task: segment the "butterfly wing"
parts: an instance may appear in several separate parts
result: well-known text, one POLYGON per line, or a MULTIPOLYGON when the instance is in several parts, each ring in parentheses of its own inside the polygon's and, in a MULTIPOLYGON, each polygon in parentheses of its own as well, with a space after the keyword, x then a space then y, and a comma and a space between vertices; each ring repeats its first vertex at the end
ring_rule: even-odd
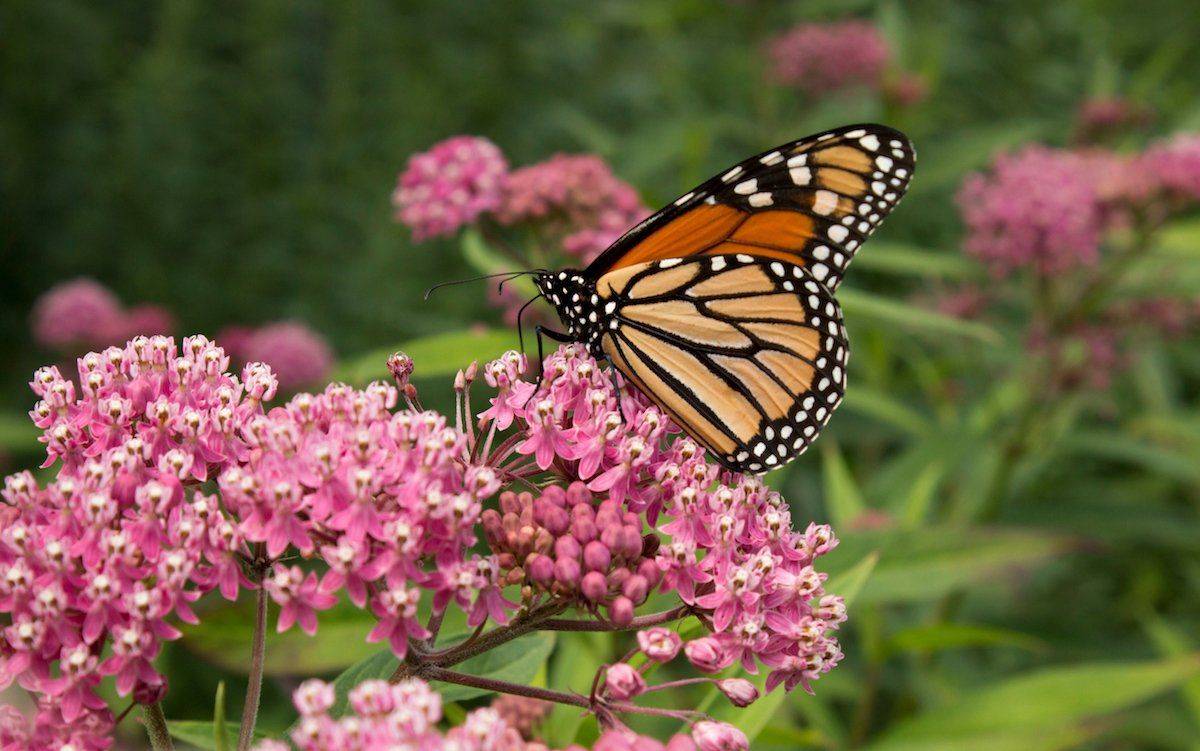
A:
POLYGON ((906 136, 886 126, 866 124, 843 127, 795 141, 746 160, 687 193, 622 236, 587 268, 586 273, 594 282, 606 273, 663 259, 740 253, 806 266, 815 280, 835 291, 855 253, 900 200, 912 179, 915 152, 906 136))
POLYGON ((847 344, 840 309, 827 287, 817 282, 810 270, 793 262, 733 254, 649 262, 617 269, 599 277, 597 292, 609 311, 601 346, 618 369, 731 470, 757 473, 778 467, 805 451, 844 395, 847 344))

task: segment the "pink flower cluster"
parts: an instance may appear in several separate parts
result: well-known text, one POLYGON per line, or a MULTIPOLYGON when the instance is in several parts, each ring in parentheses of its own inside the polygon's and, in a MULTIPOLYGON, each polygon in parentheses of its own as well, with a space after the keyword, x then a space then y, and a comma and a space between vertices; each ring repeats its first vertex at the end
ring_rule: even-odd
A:
POLYGON ((493 211, 499 206, 508 168, 506 160, 498 147, 487 139, 468 136, 458 136, 439 143, 428 151, 412 155, 392 195, 396 218, 412 228, 416 239, 450 236, 463 226, 472 223, 484 212, 493 211))
POLYGON ((771 40, 766 48, 772 74, 777 81, 814 95, 822 95, 858 87, 877 88, 883 81, 883 75, 891 57, 889 46, 875 26, 867 22, 850 20, 830 23, 806 23, 798 25, 771 40))
POLYGON ((589 261, 649 213, 632 186, 616 177, 606 163, 597 156, 558 154, 540 163, 514 171, 509 177, 503 201, 495 215, 502 224, 539 224, 555 237, 559 237, 566 252, 584 261, 589 261))
POLYGON ((969 174, 959 190, 958 203, 967 228, 966 251, 990 267, 1000 277, 1025 267, 1040 275, 1051 275, 1097 263, 1104 232, 1115 227, 1124 227, 1139 219, 1151 224, 1200 202, 1200 135, 1186 134, 1152 144, 1141 153, 1121 153, 1097 149, 1065 150, 1035 145, 996 158, 989 173, 969 174))
POLYGON ((1098 141, 1126 130, 1147 125, 1152 118, 1149 108, 1123 98, 1110 96, 1088 99, 1081 103, 1076 115, 1075 139, 1080 142, 1087 143, 1098 141))
POLYGON ((642 535, 642 518, 609 497, 597 505, 585 484, 579 480, 567 487, 549 486, 536 499, 529 493, 502 492, 499 511, 489 509, 483 512, 482 523, 490 548, 497 553, 503 582, 514 584, 528 584, 544 593, 572 599, 589 608, 605 607, 608 620, 622 627, 631 623, 635 608, 643 603, 662 578, 653 556, 660 542, 654 534, 642 535))
POLYGON ((32 315, 32 328, 34 339, 42 346, 50 349, 67 351, 77 347, 102 347, 122 341, 136 335, 168 334, 174 327, 174 319, 165 309, 152 305, 141 305, 126 309, 109 289, 92 279, 81 278, 56 285, 41 295, 35 303, 32 315))
POLYGON ((1145 151, 1139 165, 1143 171, 1153 176, 1155 183, 1168 198, 1178 202, 1194 204, 1200 200, 1200 133, 1182 133, 1170 138, 1153 144, 1145 151))
POLYGON ((319 384, 328 376, 334 365, 334 357, 331 347, 323 337, 306 325, 297 321, 286 320, 265 324, 256 328, 236 326, 223 329, 217 336, 229 354, 238 362, 263 362, 270 366, 276 375, 281 389, 290 391, 319 384))
MULTIPOLYGON (((536 384, 524 379, 525 357, 511 352, 481 369, 493 395, 478 416, 470 404, 476 366, 458 374, 455 420, 421 408, 408 378, 412 362, 399 355, 388 363, 401 388, 376 382, 360 390, 337 384, 264 411, 279 387, 268 366, 255 362, 233 377, 226 352, 202 336, 185 339, 180 352, 169 337, 142 338, 78 359, 78 383, 47 367, 37 372, 32 385, 40 400, 31 413, 47 448, 46 468, 60 462, 57 481, 40 488, 28 472, 8 477, 0 507, 0 610, 12 619, 0 642, 0 687, 14 680, 40 698, 40 717, 61 720, 28 732, 68 734, 111 721, 95 690, 103 677, 114 676, 118 693, 153 703, 166 689, 153 664, 163 641, 179 637, 174 621, 196 622, 190 603, 212 589, 234 600, 241 589, 262 587, 279 607, 278 629, 317 630, 319 614, 343 594, 378 617, 369 641, 386 641, 397 656, 426 651, 434 624, 416 619, 422 592, 431 594, 435 614, 453 605, 467 613, 470 626, 507 623, 513 610, 560 613, 571 606, 617 627, 634 625, 634 611, 656 587, 676 593, 713 633, 682 645, 659 633, 641 645, 651 659, 673 658, 681 650, 703 672, 716 672, 739 661, 749 671, 769 667, 768 686, 806 687, 841 657, 833 632, 845 616, 841 599, 826 594, 814 561, 837 543, 824 525, 794 532, 787 505, 758 481, 724 473, 637 392, 622 392, 581 346, 564 346, 545 360, 545 377, 536 384), (324 565, 304 568, 285 562, 296 553, 324 565), (540 488, 537 494, 499 491, 514 484, 540 488), (500 493, 499 510, 484 511, 483 502, 500 493), (508 585, 520 592, 518 604, 505 596, 508 585), (479 529, 491 547, 477 551, 479 529)), ((729 726, 697 724, 693 739, 701 749, 742 748, 729 726)), ((723 687, 734 702, 754 700, 741 685, 723 687)))
POLYGON ((996 160, 990 175, 975 174, 968 177, 959 192, 958 201, 968 233, 964 248, 1000 276, 1026 266, 1040 274, 1049 275, 1083 265, 1092 265, 1098 260, 1102 217, 1095 185, 1075 155, 1038 146, 1031 146, 1013 154, 1003 155, 996 160))
MULTIPOLYGON (((437 728, 442 716, 441 697, 420 679, 410 679, 394 685, 381 681, 365 681, 349 693, 350 714, 339 718, 329 716, 336 697, 332 685, 316 680, 307 681, 294 692, 293 700, 301 719, 289 738, 299 751, 390 751, 410 748, 425 751, 549 751, 541 742, 526 741, 494 708, 472 710, 461 724, 443 733, 437 728)), ((623 728, 606 730, 593 746, 593 751, 743 751, 749 748, 744 734, 725 723, 703 721, 695 724, 691 736, 676 735, 666 744, 623 728)), ((290 747, 281 741, 267 740, 254 745, 254 751, 287 751, 290 747)), ((581 746, 573 745, 563 751, 585 751, 581 746)))
POLYGON ((108 713, 95 690, 103 676, 114 676, 118 693, 153 702, 165 689, 164 679, 152 666, 161 642, 181 635, 171 620, 196 621, 190 605, 204 592, 218 588, 232 600, 244 580, 237 555, 242 541, 236 522, 225 515, 217 498, 199 491, 199 483, 243 459, 251 450, 240 431, 261 413, 261 402, 272 397, 276 385, 269 369, 249 366, 240 379, 226 374, 227 356, 201 336, 185 340, 182 355, 168 337, 138 337, 123 348, 114 347, 78 359, 78 386, 53 367, 38 370, 31 385, 40 400, 31 413, 47 448, 46 466, 62 461, 56 481, 42 488, 27 471, 6 478, 0 510, 0 610, 12 620, 0 641, 0 688, 14 681, 40 698, 42 715, 62 717, 62 733, 73 733, 78 719, 108 713))

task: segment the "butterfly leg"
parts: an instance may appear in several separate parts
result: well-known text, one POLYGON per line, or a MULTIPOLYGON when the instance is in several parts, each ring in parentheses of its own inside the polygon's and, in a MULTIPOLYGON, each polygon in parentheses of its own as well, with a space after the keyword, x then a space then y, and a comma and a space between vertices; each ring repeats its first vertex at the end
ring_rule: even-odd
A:
POLYGON ((544 375, 544 361, 543 336, 559 343, 570 343, 575 341, 574 339, 562 332, 553 330, 539 324, 535 329, 537 337, 538 351, 538 363, 539 367, 538 376, 538 384, 540 385, 544 375))

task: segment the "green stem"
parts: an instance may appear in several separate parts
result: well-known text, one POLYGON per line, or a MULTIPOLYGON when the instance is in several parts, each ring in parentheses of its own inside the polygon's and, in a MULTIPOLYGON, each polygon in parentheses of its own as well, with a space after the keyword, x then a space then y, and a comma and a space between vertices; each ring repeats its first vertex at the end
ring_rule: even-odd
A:
POLYGON ((249 675, 241 725, 239 730, 238 751, 248 751, 253 740, 262 687, 265 656, 265 636, 268 608, 267 595, 260 572, 259 579, 259 587, 256 593, 256 614, 249 675))
POLYGON ((168 730, 166 719, 160 704, 156 703, 143 705, 143 720, 146 726, 149 739, 153 751, 174 751, 173 743, 168 730))

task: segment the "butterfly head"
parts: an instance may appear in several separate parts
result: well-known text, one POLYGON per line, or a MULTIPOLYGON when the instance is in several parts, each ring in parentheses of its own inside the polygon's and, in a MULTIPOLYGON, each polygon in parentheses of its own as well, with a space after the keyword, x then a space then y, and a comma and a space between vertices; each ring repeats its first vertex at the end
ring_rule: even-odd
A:
POLYGON ((602 332, 600 300, 596 293, 595 285, 577 270, 569 269, 555 272, 539 272, 534 278, 535 285, 543 298, 554 307, 569 337, 593 346, 602 332))

